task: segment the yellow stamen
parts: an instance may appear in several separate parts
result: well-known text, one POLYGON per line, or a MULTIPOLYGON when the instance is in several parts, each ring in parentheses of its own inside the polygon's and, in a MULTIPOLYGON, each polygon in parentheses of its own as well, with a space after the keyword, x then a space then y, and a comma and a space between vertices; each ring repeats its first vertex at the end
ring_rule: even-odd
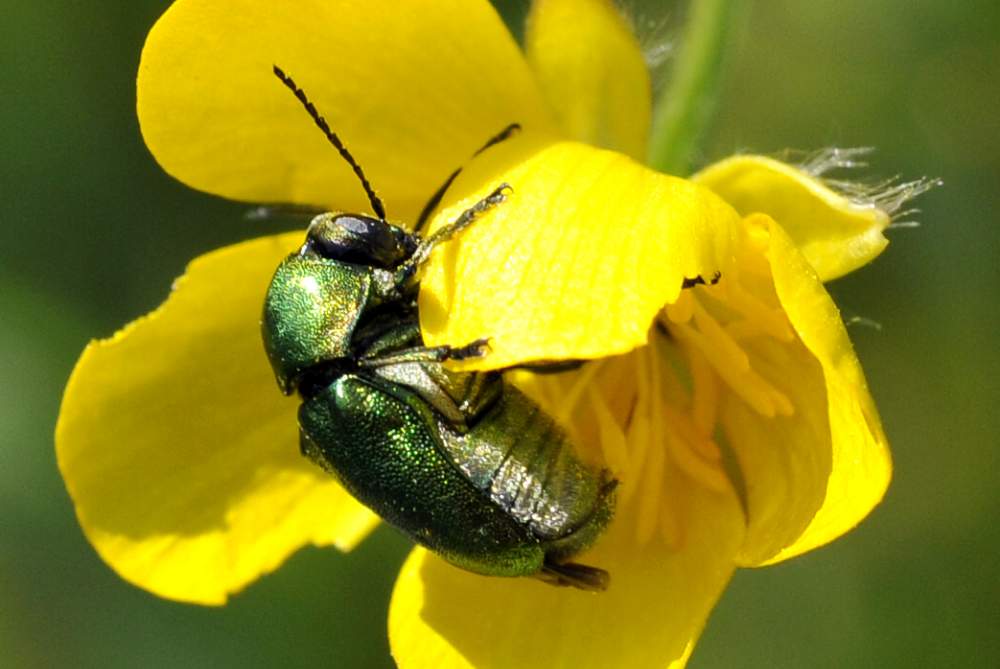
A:
POLYGON ((588 455, 601 460, 619 481, 618 515, 635 523, 628 530, 640 545, 658 539, 675 548, 683 544, 682 501, 670 492, 688 479, 717 494, 734 494, 734 486, 723 465, 723 454, 716 440, 721 404, 727 400, 727 390, 765 418, 794 415, 794 405, 780 388, 795 351, 796 336, 770 290, 770 269, 763 254, 768 242, 767 231, 748 232, 761 252, 752 260, 761 262, 759 269, 741 261, 740 269, 751 267, 747 285, 739 284, 740 273, 734 267, 719 284, 684 290, 675 303, 665 306, 658 325, 667 330, 667 336, 655 335, 650 345, 619 358, 589 363, 569 378, 557 376, 535 382, 556 420, 587 438, 579 441, 588 455))
MULTIPOLYGON (((665 453, 660 439, 655 447, 648 449, 648 456, 641 473, 642 479, 641 486, 642 492, 638 500, 638 517, 636 527, 636 537, 640 545, 647 544, 652 538, 657 527, 665 473, 664 469, 665 461, 665 453)), ((666 513, 674 512, 667 508, 666 513)), ((655 430, 651 436, 655 435, 655 430)))
POLYGON ((792 416, 795 412, 794 406, 788 397, 783 393, 772 386, 770 388, 772 398, 776 406, 776 411, 778 415, 785 416, 792 416))
POLYGON ((736 281, 721 282, 724 286, 724 293, 727 306, 736 311, 745 317, 745 322, 751 322, 767 334, 783 342, 789 342, 793 340, 794 336, 784 312, 779 309, 770 307, 747 291, 736 281))
POLYGON ((690 291, 682 291, 675 303, 666 305, 665 311, 669 320, 675 323, 684 323, 689 321, 692 316, 694 304, 694 299, 690 291))
POLYGON ((750 371, 750 361, 745 352, 725 331, 714 318, 709 315, 700 302, 695 301, 694 314, 694 322, 702 336, 709 340, 705 343, 717 352, 718 357, 725 360, 725 364, 740 372, 750 371))
POLYGON ((637 411, 628 427, 626 435, 626 441, 629 457, 627 469, 622 482, 620 498, 620 504, 624 506, 634 497, 640 485, 640 477, 649 448, 650 434, 648 417, 638 411, 638 406, 637 411))
POLYGON ((586 363, 577 375, 575 375, 574 382, 556 404, 555 419, 562 424, 572 424, 570 417, 577 406, 584 392, 590 385, 601 366, 601 360, 586 363))
POLYGON ((701 432, 699 427, 694 421, 692 416, 672 408, 667 408, 666 412, 671 425, 681 439, 697 451, 700 456, 711 462, 720 462, 721 454, 708 435, 701 432))
POLYGON ((759 414, 772 418, 776 411, 765 381, 753 372, 740 370, 734 363, 711 344, 701 333, 686 325, 675 325, 672 329, 685 342, 697 348, 727 385, 759 414))
MULTIPOLYGON (((762 339, 755 342, 754 351, 754 364, 762 378, 773 379, 782 379, 783 369, 787 369, 792 362, 788 348, 776 345, 773 340, 762 339)), ((790 416, 795 414, 794 406, 789 397, 777 388, 777 382, 769 382, 770 395, 775 404, 776 414, 784 416, 790 416)))
POLYGON ((695 423, 703 434, 708 435, 712 433, 716 425, 719 396, 719 385, 716 377, 704 356, 689 352, 688 358, 692 376, 693 387, 692 404, 692 414, 695 423))
POLYGON ((717 492, 723 492, 730 488, 729 482, 724 473, 714 464, 708 462, 700 457, 696 451, 694 443, 686 441, 678 432, 672 431, 667 436, 665 444, 669 448, 672 459, 686 476, 717 492))
POLYGON ((678 550, 682 547, 684 539, 684 527, 681 520, 686 517, 684 496, 676 495, 671 497, 670 505, 671 509, 665 509, 660 515, 660 531, 666 545, 669 549, 678 550))
POLYGON ((738 320, 726 324, 724 328, 731 338, 739 342, 758 337, 765 336, 770 334, 761 322, 750 320, 738 320))
POLYGON ((651 422, 651 402, 652 392, 649 366, 646 362, 647 349, 641 349, 631 356, 634 361, 637 387, 636 402, 630 422, 626 427, 626 442, 628 446, 628 459, 627 476, 634 484, 623 490, 622 499, 623 503, 634 494, 639 486, 640 474, 643 471, 648 454, 651 449, 653 436, 651 422))
POLYGON ((598 437, 602 455, 609 469, 616 478, 620 478, 628 468, 628 451, 625 435, 599 392, 595 386, 591 386, 588 390, 588 399, 598 426, 598 437))

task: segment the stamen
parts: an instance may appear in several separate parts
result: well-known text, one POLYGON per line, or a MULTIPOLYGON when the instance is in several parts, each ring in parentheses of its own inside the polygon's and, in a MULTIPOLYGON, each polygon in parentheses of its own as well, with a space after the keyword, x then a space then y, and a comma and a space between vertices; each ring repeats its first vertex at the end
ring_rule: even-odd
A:
POLYGON ((625 435, 629 457, 626 477, 621 488, 621 493, 619 497, 619 505, 626 506, 635 495, 640 485, 640 477, 649 448, 650 434, 648 417, 643 413, 639 413, 638 407, 625 435))
POLYGON ((724 359, 729 366, 741 372, 745 372, 750 370, 749 358, 743 350, 725 331, 714 318, 710 316, 699 302, 695 300, 694 315, 694 321, 701 335, 708 340, 707 344, 715 348, 720 359, 724 359))
POLYGON ((721 463, 722 459, 721 449, 717 443, 712 439, 704 438, 699 439, 695 438, 689 442, 694 450, 705 460, 711 463, 721 463))
POLYGON ((689 352, 688 358, 693 382, 692 405, 692 415, 695 424, 702 433, 706 435, 711 434, 716 425, 719 396, 719 386, 716 377, 706 359, 702 356, 689 352))
POLYGON ((672 459, 689 478, 702 484, 706 487, 717 492, 723 492, 730 489, 729 481, 719 467, 700 458, 696 452, 693 444, 682 438, 680 434, 674 431, 670 431, 664 444, 669 448, 672 459))
POLYGON ((666 408, 669 423, 680 439, 697 452, 699 456, 709 462, 720 462, 721 454, 717 447, 707 434, 703 434, 690 415, 672 408, 666 408))
POLYGON ((585 365, 575 377, 573 383, 561 398, 556 405, 555 418, 560 424, 568 424, 572 413, 576 409, 585 390, 589 387, 601 365, 601 361, 597 360, 585 365))
POLYGON ((649 376, 649 366, 645 363, 646 349, 641 349, 631 355, 635 370, 635 378, 637 386, 636 403, 631 420, 626 429, 625 435, 628 453, 627 475, 633 485, 624 485, 620 499, 622 504, 626 504, 640 486, 640 473, 644 471, 645 464, 651 444, 652 437, 650 421, 650 412, 651 384, 649 376))
POLYGON ((684 528, 682 520, 686 515, 686 505, 685 496, 681 495, 676 495, 671 497, 671 508, 660 514, 660 528, 661 534, 668 549, 675 550, 679 550, 682 546, 684 539, 684 528))
POLYGON ((756 289, 768 290, 772 280, 768 258, 769 234, 766 226, 746 225, 746 257, 715 286, 698 286, 682 292, 675 303, 665 306, 657 325, 667 330, 670 336, 654 338, 649 345, 624 356, 590 363, 571 376, 556 375, 533 383, 556 420, 587 439, 577 440, 593 459, 600 459, 621 483, 618 489, 618 517, 635 523, 626 530, 640 544, 661 540, 671 547, 680 547, 684 539, 684 511, 674 489, 693 483, 712 493, 740 495, 739 471, 735 476, 720 445, 719 409, 729 391, 763 417, 790 416, 797 410, 782 388, 787 370, 798 368, 800 349, 794 329, 773 296, 756 289), (740 274, 750 267, 752 272, 742 275, 750 284, 740 284, 740 274))
POLYGON ((602 455, 606 464, 614 476, 619 477, 628 469, 628 453, 626 439, 621 427, 615 420, 608 406, 594 385, 588 388, 588 401, 598 424, 598 438, 602 455))
POLYGON ((682 290, 675 303, 666 305, 665 310, 667 316, 669 320, 675 323, 687 323, 691 318, 693 313, 694 301, 695 301, 690 290, 682 290))
MULTIPOLYGON (((636 527, 636 538, 640 545, 647 544, 652 538, 656 529, 665 474, 664 468, 665 462, 665 453, 662 447, 649 448, 647 461, 641 471, 642 477, 642 493, 638 501, 638 517, 636 527)), ((662 440, 658 439, 657 447, 662 444, 662 440)), ((654 431, 651 435, 661 436, 654 431)), ((673 513, 671 508, 667 513, 673 513)))
POLYGON ((729 281, 724 284, 726 305, 746 318, 744 322, 752 323, 765 333, 783 342, 791 342, 795 337, 783 311, 769 306, 746 290, 737 281, 729 281))
POLYGON ((514 381, 515 385, 528 392, 531 399, 539 403, 544 410, 551 413, 558 403, 555 398, 559 397, 559 391, 562 386, 558 377, 549 377, 538 375, 522 370, 510 371, 510 379, 514 381), (522 379, 525 383, 518 383, 522 379))
POLYGON ((771 396, 776 406, 776 411, 778 415, 788 417, 794 415, 795 411, 794 406, 787 396, 772 386, 770 386, 771 396))
POLYGON ((775 404, 775 410, 778 415, 787 416, 794 415, 795 411, 794 406, 787 395, 779 390, 775 384, 767 379, 782 379, 787 372, 783 371, 791 368, 793 364, 792 354, 787 347, 781 346, 771 339, 762 339, 754 343, 753 349, 756 372, 768 386, 770 395, 775 404))
POLYGON ((663 366, 658 357, 654 354, 653 350, 647 347, 645 350, 646 363, 650 371, 650 388, 651 392, 650 397, 649 409, 654 429, 662 432, 662 413, 656 409, 663 403, 664 398, 663 375, 663 366))
POLYGON ((698 349, 728 386, 757 412, 767 417, 775 417, 776 408, 769 392, 769 385, 752 370, 742 370, 733 365, 731 360, 721 355, 708 339, 688 325, 678 325, 673 327, 681 338, 698 349))

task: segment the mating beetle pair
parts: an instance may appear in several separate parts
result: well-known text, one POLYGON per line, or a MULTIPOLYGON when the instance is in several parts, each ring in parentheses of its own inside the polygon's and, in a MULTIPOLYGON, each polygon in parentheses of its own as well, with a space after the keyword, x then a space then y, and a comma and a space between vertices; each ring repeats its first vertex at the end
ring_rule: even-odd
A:
MULTIPOLYGON (((303 400, 299 413, 301 451, 332 474, 351 494, 420 543, 456 565, 477 573, 499 576, 534 576, 551 583, 601 591, 608 586, 608 574, 604 570, 567 561, 594 542, 613 516, 615 482, 606 471, 589 467, 579 459, 566 435, 545 412, 496 372, 454 372, 442 363, 486 354, 486 339, 459 346, 425 347, 421 336, 416 303, 419 270, 435 246, 450 239, 491 208, 501 204, 512 188, 504 183, 449 224, 424 239, 418 232, 458 172, 453 173, 427 204, 412 234, 386 220, 383 206, 355 160, 292 79, 275 66, 274 73, 293 92, 359 178, 376 215, 326 213, 313 218, 303 247, 280 263, 265 299, 262 331, 265 347, 283 393, 299 392, 303 400)), ((488 142, 481 151, 508 137, 518 127, 514 124, 488 142)))

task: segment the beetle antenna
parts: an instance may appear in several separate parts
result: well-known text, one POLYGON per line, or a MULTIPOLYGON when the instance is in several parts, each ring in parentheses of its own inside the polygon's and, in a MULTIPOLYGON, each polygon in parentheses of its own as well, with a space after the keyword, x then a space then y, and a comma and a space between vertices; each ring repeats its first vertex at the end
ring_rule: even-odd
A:
POLYGON ((273 65, 273 72, 286 87, 293 92, 318 127, 324 134, 329 142, 335 147, 343 159, 349 164, 360 181, 368 197, 373 211, 382 222, 387 221, 383 204, 375 192, 360 166, 337 135, 330 128, 327 122, 308 98, 302 89, 298 87, 294 80, 277 65, 273 65))
MULTIPOLYGON (((413 234, 419 234, 433 212, 440 203, 448 189, 464 168, 459 167, 451 173, 426 204, 418 217, 413 230, 413 234)), ((521 130, 521 125, 515 122, 510 124, 490 139, 471 156, 474 158, 493 146, 510 138, 521 130)))

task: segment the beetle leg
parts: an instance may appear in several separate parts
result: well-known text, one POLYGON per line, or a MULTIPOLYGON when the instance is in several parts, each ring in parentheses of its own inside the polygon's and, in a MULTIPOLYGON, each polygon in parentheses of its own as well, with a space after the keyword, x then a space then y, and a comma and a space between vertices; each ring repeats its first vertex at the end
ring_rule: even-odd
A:
POLYGON ((448 225, 438 229, 435 233, 423 240, 414 252, 395 272, 394 281, 397 290, 401 293, 412 283, 421 265, 426 261, 430 254, 437 245, 446 241, 473 223, 482 214, 503 202, 513 189, 508 183, 502 183, 489 194, 471 207, 467 209, 454 221, 448 225))
POLYGON ((461 390, 459 409, 467 419, 471 421, 476 419, 495 403, 502 393, 503 384, 502 378, 498 372, 476 372, 464 374, 466 383, 461 390))
POLYGON ((707 282, 700 274, 693 278, 689 278, 685 277, 682 282, 682 289, 687 289, 699 285, 716 285, 721 278, 721 272, 716 271, 707 282))
POLYGON ((607 590, 610 582, 610 576, 608 572, 602 569, 571 562, 557 563, 546 560, 536 577, 543 581, 552 585, 565 586, 572 586, 579 589, 597 592, 607 590))
POLYGON ((489 352, 488 338, 482 338, 460 347, 446 345, 431 347, 420 346, 399 350, 389 353, 359 359, 358 364, 366 369, 411 362, 425 363, 442 362, 449 360, 461 360, 485 356, 489 352))
MULTIPOLYGON (((426 223, 453 182, 464 168, 460 167, 454 170, 428 201, 415 222, 413 233, 418 234, 426 223)), ((493 146, 509 138, 521 130, 521 126, 517 123, 511 123, 496 135, 491 138, 473 154, 473 158, 493 146)))
POLYGON ((505 368, 500 371, 522 370, 538 374, 556 374, 575 370, 580 368, 588 361, 579 359, 569 359, 567 360, 540 360, 505 368))

